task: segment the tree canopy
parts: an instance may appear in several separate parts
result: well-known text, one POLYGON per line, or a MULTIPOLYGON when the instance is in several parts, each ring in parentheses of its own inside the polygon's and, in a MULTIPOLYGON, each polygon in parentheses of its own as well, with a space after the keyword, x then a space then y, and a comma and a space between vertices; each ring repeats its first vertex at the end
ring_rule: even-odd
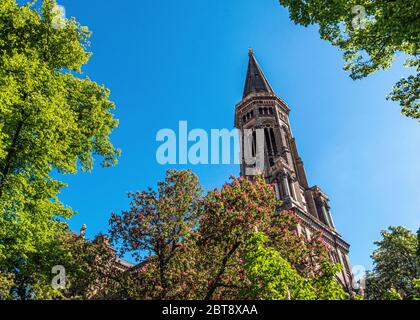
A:
POLYGON ((337 273, 341 270, 341 266, 335 265, 331 262, 325 260, 320 267, 321 271, 318 276, 306 278, 298 273, 287 260, 282 257, 278 250, 273 247, 267 246, 269 239, 264 233, 258 232, 250 237, 247 241, 247 246, 245 252, 245 265, 246 273, 250 281, 251 285, 246 293, 248 298, 271 300, 342 300, 350 297, 336 280, 337 273))
POLYGON ((64 233, 67 227, 63 221, 74 213, 58 200, 58 194, 65 184, 55 179, 53 173, 69 174, 76 173, 78 169, 92 170, 94 156, 102 157, 104 166, 115 164, 119 153, 110 142, 109 135, 118 125, 111 112, 115 105, 109 99, 109 90, 83 76, 81 69, 91 55, 88 51, 90 32, 73 18, 65 21, 57 28, 56 1, 43 1, 41 7, 36 0, 21 6, 14 0, 3 0, 0 4, 0 274, 15 274, 14 280, 22 296, 29 297, 32 279, 43 277, 27 277, 23 272, 31 259, 53 251, 52 246, 54 239, 64 233))
POLYGON ((327 248, 320 234, 314 233, 311 241, 306 241, 297 231, 298 220, 293 212, 279 210, 280 204, 271 185, 267 185, 263 177, 256 177, 254 181, 234 177, 219 190, 215 189, 204 195, 197 178, 191 171, 175 171, 169 170, 164 181, 158 183, 157 191, 150 189, 130 194, 132 201, 130 210, 112 214, 110 221, 110 233, 121 254, 130 253, 136 258, 137 267, 131 271, 132 283, 138 283, 126 291, 128 297, 144 299, 202 299, 207 300, 256 299, 341 299, 348 297, 335 279, 339 269, 330 262, 327 248), (290 293, 284 290, 290 287, 290 293), (261 287, 261 280, 266 284, 261 287))
POLYGON ((381 232, 382 240, 375 242, 377 249, 373 252, 372 257, 374 264, 374 268, 372 272, 368 272, 366 278, 366 294, 369 299, 379 300, 384 299, 418 299, 420 293, 419 289, 420 269, 419 241, 417 236, 408 229, 401 227, 392 227, 381 232))
POLYGON ((416 0, 398 0, 394 1, 370 0, 280 0, 280 4, 289 10, 291 20, 297 24, 305 26, 314 24, 318 25, 321 38, 327 40, 344 52, 345 70, 349 71, 352 79, 361 79, 379 70, 391 68, 395 55, 401 53, 406 57, 406 66, 413 70, 411 75, 398 81, 388 98, 400 103, 402 110, 402 114, 420 120, 420 106, 419 102, 420 82, 420 63, 419 54, 420 32, 420 2, 416 0))

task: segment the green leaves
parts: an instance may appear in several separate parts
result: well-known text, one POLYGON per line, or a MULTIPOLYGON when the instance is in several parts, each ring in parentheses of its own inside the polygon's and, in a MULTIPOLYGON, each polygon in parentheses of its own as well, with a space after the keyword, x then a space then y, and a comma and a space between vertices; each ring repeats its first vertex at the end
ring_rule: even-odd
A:
POLYGON ((296 231, 298 221, 294 213, 288 211, 278 212, 279 203, 271 185, 267 184, 261 175, 252 180, 232 177, 220 190, 216 189, 203 195, 197 177, 189 171, 175 171, 169 170, 164 181, 158 183, 157 192, 151 189, 131 195, 132 201, 130 210, 111 215, 110 232, 115 243, 120 245, 120 253, 133 253, 139 264, 130 275, 135 279, 129 297, 139 299, 203 299, 207 300, 254 299, 339 299, 347 297, 335 279, 338 268, 328 263, 328 252, 319 235, 313 234, 311 241, 307 242, 296 231), (262 232, 255 233, 256 228, 262 232))
POLYGON ((336 274, 341 270, 340 266, 336 266, 329 262, 325 262, 319 267, 322 271, 320 276, 312 278, 306 278, 301 276, 281 255, 274 247, 267 246, 269 239, 264 233, 256 232, 247 242, 247 246, 245 256, 245 265, 246 273, 252 284, 250 290, 253 299, 276 300, 342 300, 350 297, 344 291, 336 279, 336 274))
POLYGON ((136 258, 139 263, 147 261, 143 268, 139 268, 138 278, 142 283, 142 288, 136 288, 143 294, 143 298, 164 299, 182 295, 187 298, 194 278, 194 255, 196 248, 195 244, 196 231, 198 224, 198 211, 200 210, 201 190, 197 177, 190 171, 179 171, 169 170, 164 181, 159 182, 157 191, 149 190, 130 194, 132 201, 130 210, 123 212, 119 215, 113 213, 110 220, 111 234, 112 238, 120 248, 120 253, 131 252, 136 258))
POLYGON ((12 288, 14 284, 13 278, 14 280, 14 278, 12 274, 4 274, 0 272, 0 301, 12 298, 10 291, 12 288))
POLYGON ((306 26, 313 24, 318 24, 321 38, 327 40, 344 52, 345 70, 349 71, 353 80, 361 79, 379 70, 391 68, 395 54, 402 53, 408 56, 408 67, 413 68, 413 75, 398 82, 389 98, 400 103, 403 115, 420 120, 419 105, 419 69, 418 60, 420 37, 420 1, 412 0, 399 1, 365 0, 350 1, 344 0, 329 1, 323 0, 279 0, 280 4, 289 9, 291 20, 298 24, 306 26), (356 16, 352 9, 356 6, 362 6, 366 12, 366 17, 363 21, 363 26, 355 28, 354 20, 356 16), (410 61, 417 61, 417 63, 410 63, 410 61))
POLYGON ((391 289, 386 292, 385 293, 383 297, 384 300, 402 300, 402 298, 400 294, 394 289, 391 289))
POLYGON ((388 299, 391 297, 396 297, 395 292, 403 299, 414 299, 419 292, 417 280, 420 276, 420 259, 417 252, 420 245, 416 235, 409 230, 402 227, 390 227, 389 229, 381 232, 382 240, 375 242, 377 249, 373 252, 372 257, 374 264, 374 268, 373 272, 369 272, 366 277, 366 294, 369 299, 388 299))
POLYGON ((247 242, 247 246, 245 256, 245 267, 246 273, 252 285, 250 290, 254 299, 273 300, 315 300, 316 297, 313 289, 310 285, 310 280, 301 277, 281 255, 278 251, 271 247, 266 246, 270 239, 263 233, 254 233, 247 242))
POLYGON ((71 216, 73 212, 58 200, 58 195, 64 184, 50 177, 52 170, 65 174, 77 172, 79 168, 88 171, 92 169, 94 155, 103 158, 103 165, 107 166, 116 164, 119 153, 109 140, 109 136, 118 124, 111 112, 114 107, 113 102, 109 100, 109 90, 87 78, 81 79, 75 75, 88 60, 91 54, 87 51, 89 31, 72 19, 61 29, 54 29, 51 24, 51 12, 56 1, 44 1, 41 9, 37 11, 30 4, 22 6, 11 0, 7 0, 0 3, 0 258, 0 270, 21 270, 18 264, 25 263, 29 256, 40 251, 51 242, 54 237, 63 232, 65 225, 61 221, 71 216), (18 261, 11 258, 19 257, 18 261))
POLYGON ((399 101, 402 106, 402 113, 407 116, 413 118, 420 119, 420 104, 419 100, 420 86, 420 75, 419 74, 415 75, 411 75, 406 78, 401 79, 395 86, 392 93, 387 98, 395 101, 399 101))

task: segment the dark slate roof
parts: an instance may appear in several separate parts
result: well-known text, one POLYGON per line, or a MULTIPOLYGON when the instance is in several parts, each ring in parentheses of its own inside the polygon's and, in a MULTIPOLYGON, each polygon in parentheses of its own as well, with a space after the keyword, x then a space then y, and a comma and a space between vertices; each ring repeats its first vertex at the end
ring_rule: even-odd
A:
POLYGON ((263 92, 275 94, 261 69, 258 64, 255 58, 254 53, 251 48, 249 51, 249 61, 244 91, 243 98, 247 97, 250 93, 259 93, 263 92))

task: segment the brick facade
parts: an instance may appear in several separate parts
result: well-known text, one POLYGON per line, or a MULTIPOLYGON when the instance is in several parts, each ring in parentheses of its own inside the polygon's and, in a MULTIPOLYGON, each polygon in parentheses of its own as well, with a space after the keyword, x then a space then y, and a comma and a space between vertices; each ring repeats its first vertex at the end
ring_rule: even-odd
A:
POLYGON ((236 106, 235 117, 235 127, 241 131, 241 152, 242 158, 241 175, 248 178, 250 170, 255 170, 256 166, 245 159, 246 151, 256 157, 258 148, 257 143, 258 139, 256 133, 260 129, 260 141, 264 140, 264 160, 263 173, 268 183, 274 185, 277 195, 283 202, 284 209, 294 211, 301 221, 301 225, 296 229, 307 238, 315 231, 322 231, 325 241, 331 250, 331 258, 334 262, 342 264, 343 270, 337 277, 347 291, 352 291, 352 276, 350 264, 348 257, 349 249, 349 244, 344 241, 335 226, 330 209, 328 196, 317 186, 311 187, 308 183, 303 162, 299 155, 296 142, 293 136, 289 118, 290 109, 286 103, 276 95, 258 64, 251 48, 249 54, 249 62, 243 97, 242 101, 236 106))

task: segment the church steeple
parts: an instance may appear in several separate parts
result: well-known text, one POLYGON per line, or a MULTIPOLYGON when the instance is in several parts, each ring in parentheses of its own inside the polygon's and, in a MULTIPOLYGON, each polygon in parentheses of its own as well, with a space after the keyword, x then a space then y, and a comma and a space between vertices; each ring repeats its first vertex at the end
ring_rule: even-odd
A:
POLYGON ((271 87, 263 72, 257 62, 254 55, 253 49, 249 48, 249 60, 243 97, 244 98, 253 93, 270 93, 275 94, 271 87))
POLYGON ((236 106, 235 115, 235 127, 239 129, 241 140, 241 176, 252 179, 255 174, 262 173, 268 183, 272 185, 278 198, 282 201, 282 209, 290 210, 294 212, 301 222, 297 228, 298 232, 305 238, 309 240, 314 232, 322 232, 324 240, 331 250, 331 257, 334 263, 341 263, 344 268, 338 276, 344 287, 351 291, 352 277, 348 258, 349 246, 341 237, 337 231, 332 218, 328 196, 317 186, 309 187, 303 162, 299 154, 295 139, 292 132, 289 116, 290 109, 284 101, 276 95, 258 64, 251 48, 249 53, 249 61, 243 98, 236 106))

